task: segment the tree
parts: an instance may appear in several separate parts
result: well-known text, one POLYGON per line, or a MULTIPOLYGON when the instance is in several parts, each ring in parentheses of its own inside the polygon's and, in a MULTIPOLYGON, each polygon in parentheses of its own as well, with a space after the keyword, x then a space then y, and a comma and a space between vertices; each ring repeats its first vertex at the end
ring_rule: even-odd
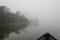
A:
POLYGON ((10 12, 10 9, 8 7, 4 6, 0 6, 0 40, 2 40, 6 37, 8 37, 9 33, 13 32, 24 29, 25 28, 26 28, 29 23, 28 19, 25 17, 21 15, 17 15, 12 12, 10 12))

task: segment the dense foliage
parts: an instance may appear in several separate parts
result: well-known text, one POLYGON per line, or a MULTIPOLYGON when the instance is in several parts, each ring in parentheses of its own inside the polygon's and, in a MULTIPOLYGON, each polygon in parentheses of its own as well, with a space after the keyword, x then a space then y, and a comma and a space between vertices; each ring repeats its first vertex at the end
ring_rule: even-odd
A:
POLYGON ((2 40, 9 35, 9 33, 17 31, 25 28, 26 26, 27 28, 28 23, 28 19, 25 17, 21 15, 14 14, 14 13, 9 11, 11 10, 7 7, 5 6, 0 6, 0 40, 2 40))

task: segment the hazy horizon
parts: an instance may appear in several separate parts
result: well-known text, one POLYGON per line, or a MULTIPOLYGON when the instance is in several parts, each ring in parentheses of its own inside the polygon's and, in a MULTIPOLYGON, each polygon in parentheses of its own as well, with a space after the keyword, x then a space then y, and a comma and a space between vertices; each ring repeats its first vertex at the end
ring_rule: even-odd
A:
POLYGON ((33 40, 33 39, 35 40, 35 38, 38 38, 40 34, 40 36, 43 35, 44 33, 48 32, 55 36, 57 39, 60 40, 60 32, 59 31, 60 31, 59 27, 60 28, 60 11, 59 10, 60 10, 60 0, 0 0, 0 6, 8 6, 10 9, 14 11, 21 11, 22 13, 25 14, 26 16, 30 16, 31 18, 37 18, 39 20, 39 26, 37 27, 26 28, 25 32, 23 32, 23 33, 14 37, 12 36, 12 40, 14 40, 13 38, 17 38, 17 39, 20 38, 21 40, 24 40, 25 39, 25 40, 28 40, 29 39, 29 40, 33 40), (29 37, 27 38, 27 37, 29 37), (17 38, 18 37, 18 38, 17 38), (23 38, 23 39, 22 39, 23 38))

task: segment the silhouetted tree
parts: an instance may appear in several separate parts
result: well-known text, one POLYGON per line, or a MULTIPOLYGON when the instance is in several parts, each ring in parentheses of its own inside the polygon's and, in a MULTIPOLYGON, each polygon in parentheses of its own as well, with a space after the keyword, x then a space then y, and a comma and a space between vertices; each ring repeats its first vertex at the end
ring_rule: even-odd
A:
MULTIPOLYGON (((14 32, 20 30, 21 30, 27 27, 28 23, 29 22, 27 18, 21 15, 14 14, 14 13, 9 11, 11 10, 7 7, 5 6, 0 6, 0 40, 2 40, 6 37, 8 37, 9 33, 14 32)), ((18 12, 17 11, 17 13, 18 13, 18 12)))

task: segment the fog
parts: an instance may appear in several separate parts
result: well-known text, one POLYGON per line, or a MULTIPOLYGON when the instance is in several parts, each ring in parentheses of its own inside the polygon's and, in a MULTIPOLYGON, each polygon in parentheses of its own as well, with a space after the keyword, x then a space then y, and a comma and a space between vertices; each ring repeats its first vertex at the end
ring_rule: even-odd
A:
POLYGON ((10 35, 11 36, 5 39, 10 40, 35 40, 45 33, 48 32, 52 34, 54 36, 59 40, 60 40, 60 34, 59 36, 60 32, 60 10, 59 12, 60 8, 60 0, 0 0, 0 6, 3 5, 8 6, 11 10, 15 11, 19 11, 26 15, 28 17, 29 15, 31 19, 32 18, 33 20, 33 18, 37 18, 38 22, 39 20, 39 25, 37 27, 31 26, 27 27, 24 32, 20 33, 22 34, 17 35, 13 33, 10 35), (31 28, 30 29, 30 27, 31 27, 31 28))

